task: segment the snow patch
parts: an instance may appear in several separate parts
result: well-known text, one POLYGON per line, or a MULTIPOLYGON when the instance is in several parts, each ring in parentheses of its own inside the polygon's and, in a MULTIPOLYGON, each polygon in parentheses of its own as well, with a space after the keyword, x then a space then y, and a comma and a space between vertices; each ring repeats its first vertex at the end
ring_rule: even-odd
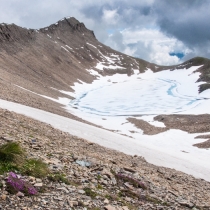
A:
POLYGON ((68 50, 63 46, 61 46, 61 48, 68 52, 70 51, 68 50))
POLYGON ((65 46, 71 50, 73 50, 70 46, 66 45, 65 46))
POLYGON ((108 66, 103 64, 103 62, 99 62, 99 64, 98 62, 95 68, 100 70, 109 69, 114 69, 112 70, 121 69, 126 69, 124 67, 113 65, 108 65, 108 66))
MULTIPOLYGON (((194 147, 192 153, 187 153, 181 152, 175 153, 170 150, 167 150, 164 144, 166 139, 171 148, 179 146, 179 143, 188 145, 191 141, 188 134, 185 132, 173 130, 165 133, 161 135, 157 135, 157 138, 152 140, 143 138, 144 139, 134 139, 123 136, 118 135, 118 134, 89 125, 57 115, 37 109, 11 102, 2 100, 0 98, 0 107, 7 110, 16 112, 27 116, 45 123, 49 124, 55 128, 60 129, 61 131, 70 133, 72 135, 77 136, 106 147, 121 151, 127 154, 143 156, 147 161, 156 165, 173 168, 184 172, 192 175, 198 178, 202 178, 210 182, 209 173, 210 175, 209 151, 203 149, 198 156, 199 149, 194 147), (182 136, 181 139, 178 137, 182 136), (162 146, 162 149, 159 147, 162 146), (173 139, 170 137, 174 137, 173 139)), ((189 147, 186 152, 189 152, 189 147)))
POLYGON ((14 85, 26 91, 30 92, 34 94, 50 100, 61 104, 67 106, 69 104, 70 100, 70 99, 62 97, 58 97, 58 99, 57 99, 43 95, 39 94, 29 90, 17 85, 14 85))
POLYGON ((97 49, 98 48, 93 45, 87 42, 86 44, 87 44, 97 49))
MULTIPOLYGON (((172 71, 168 70, 154 73, 149 68, 146 72, 141 73, 136 69, 134 69, 134 74, 130 76, 123 74, 116 74, 112 76, 102 76, 96 71, 92 69, 86 70, 98 78, 90 84, 78 80, 72 87, 74 93, 59 91, 76 98, 72 100, 63 98, 55 99, 45 96, 41 96, 58 102, 62 104, 66 104, 66 109, 73 114, 85 120, 103 127, 114 131, 113 135, 121 134, 119 138, 105 138, 103 132, 103 139, 96 134, 91 136, 92 140, 100 144, 131 154, 137 154, 146 158, 146 160, 154 164, 168 167, 183 171, 209 180, 210 165, 208 161, 210 157, 210 150, 194 147, 193 144, 199 143, 204 141, 204 139, 195 139, 199 134, 190 134, 186 132, 174 129, 155 135, 143 135, 143 131, 127 121, 128 117, 135 115, 137 119, 141 119, 157 127, 164 127, 164 123, 154 121, 154 117, 160 114, 172 114, 177 113, 182 114, 184 113, 193 114, 197 113, 202 114, 206 113, 210 114, 210 90, 207 90, 200 94, 198 92, 198 88, 201 83, 197 83, 200 73, 195 71, 200 67, 196 66, 187 69, 181 69, 172 71), (129 136, 129 138, 121 135, 129 136)), ((110 55, 109 59, 117 58, 116 56, 110 55)), ((109 62, 107 58, 104 58, 107 64, 109 62)), ((113 62, 108 65, 114 66, 113 62)))

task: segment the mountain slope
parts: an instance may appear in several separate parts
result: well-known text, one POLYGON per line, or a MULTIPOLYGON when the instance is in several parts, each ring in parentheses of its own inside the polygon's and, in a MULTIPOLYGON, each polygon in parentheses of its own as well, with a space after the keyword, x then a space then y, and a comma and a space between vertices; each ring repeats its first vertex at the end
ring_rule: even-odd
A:
MULTIPOLYGON (((93 81, 95 77, 89 73, 86 69, 94 68, 98 62, 102 62, 107 59, 102 55, 115 54, 120 55, 126 62, 122 63, 114 61, 117 65, 124 68, 123 73, 132 74, 130 65, 137 65, 132 58, 117 52, 97 41, 93 32, 87 29, 83 24, 73 18, 65 18, 48 27, 37 30, 21 28, 13 24, 12 25, 0 24, 0 81, 1 90, 0 97, 6 99, 39 108, 46 109, 47 104, 47 109, 57 113, 58 112, 51 107, 58 107, 52 101, 45 100, 45 105, 42 104, 43 98, 40 101, 40 97, 17 87, 16 85, 20 86, 34 92, 54 98, 61 97, 69 97, 55 90, 56 89, 68 91, 72 91, 73 90, 69 87, 79 80, 89 83, 93 81), (95 46, 99 47, 100 51, 95 46)), ((112 70, 107 70, 102 74, 112 73, 112 70)))
MULTIPOLYGON (((0 98, 15 101, 24 104, 58 113, 58 106, 52 101, 46 100, 37 95, 17 87, 19 86, 36 93, 57 99, 59 97, 71 98, 70 96, 56 90, 73 91, 71 87, 75 82, 82 81, 86 83, 91 83, 96 77, 88 71, 92 69, 97 71, 102 75, 111 75, 117 73, 132 75, 134 69, 143 72, 148 68, 156 72, 167 69, 179 68, 180 66, 164 67, 153 64, 140 59, 130 57, 114 50, 97 41, 93 32, 87 29, 84 24, 72 17, 70 18, 65 18, 48 27, 37 30, 22 28, 13 24, 9 25, 5 24, 0 24, 0 76, 1 74, 0 85, 1 89, 0 98)), ((201 81, 209 81, 208 73, 206 73, 206 65, 209 69, 209 59, 197 60, 193 59, 179 66, 185 65, 188 67, 197 63, 199 65, 205 64, 201 70, 202 74, 201 81)), ((201 91, 209 87, 207 84, 201 86, 201 91)))

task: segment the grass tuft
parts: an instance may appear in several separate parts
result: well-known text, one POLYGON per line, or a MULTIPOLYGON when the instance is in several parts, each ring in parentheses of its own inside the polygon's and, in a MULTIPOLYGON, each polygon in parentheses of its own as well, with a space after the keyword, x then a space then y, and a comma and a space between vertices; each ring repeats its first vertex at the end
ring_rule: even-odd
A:
POLYGON ((0 146, 0 174, 4 174, 5 172, 14 171, 19 171, 19 170, 18 166, 22 164, 23 160, 24 151, 22 149, 18 143, 14 142, 8 142, 10 143, 6 143, 0 146))
POLYGON ((91 190, 91 189, 87 187, 82 190, 84 190, 86 195, 92 197, 90 198, 95 198, 97 195, 97 193, 91 190))
POLYGON ((9 162, 4 162, 0 161, 0 174, 3 174, 10 171, 19 171, 19 169, 17 165, 13 163, 9 162))
POLYGON ((55 182, 62 182, 68 185, 70 185, 70 181, 66 178, 64 174, 56 173, 54 174, 50 174, 48 177, 49 180, 55 182))
POLYGON ((14 142, 10 142, 5 144, 4 144, 0 146, 0 161, 5 162, 17 162, 15 161, 20 160, 20 157, 24 155, 24 152, 18 143, 14 142))
POLYGON ((42 161, 43 160, 37 159, 28 159, 28 161, 27 159, 23 165, 22 164, 21 171, 22 173, 27 175, 29 176, 33 176, 38 178, 42 178, 46 177, 49 173, 49 170, 47 164, 42 161))

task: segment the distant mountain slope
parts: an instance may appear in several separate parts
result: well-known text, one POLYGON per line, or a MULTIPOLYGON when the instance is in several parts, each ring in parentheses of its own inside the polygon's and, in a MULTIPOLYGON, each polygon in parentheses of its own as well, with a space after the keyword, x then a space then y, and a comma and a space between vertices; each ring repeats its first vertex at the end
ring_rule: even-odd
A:
MULTIPOLYGON (((13 24, 9 25, 0 23, 0 98, 18 102, 24 104, 58 113, 56 102, 49 101, 31 92, 43 95, 57 99, 59 97, 71 98, 70 96, 57 90, 69 91, 73 91, 70 86, 79 81, 90 83, 97 77, 91 74, 91 69, 98 71, 102 75, 109 75, 117 73, 132 75, 135 69, 143 73, 148 67, 153 71, 158 71, 177 68, 184 65, 188 68, 193 65, 205 65, 199 69, 202 74, 200 80, 208 82, 210 80, 208 75, 210 63, 209 59, 199 58, 192 59, 180 65, 168 67, 159 66, 140 59, 131 57, 116 51, 104 45, 97 40, 93 32, 85 27, 85 25, 72 17, 70 18, 65 18, 52 25, 38 30, 22 28, 13 24), (32 91, 30 92, 23 89, 22 88, 32 91)), ((209 84, 203 84, 200 89, 201 91, 209 87, 209 84)))
POLYGON ((187 68, 193 65, 195 66, 198 65, 202 65, 202 67, 197 70, 201 73, 200 80, 199 78, 198 82, 202 81, 207 83, 203 84, 201 84, 200 87, 199 92, 203 92, 205 90, 210 88, 210 60, 206 58, 198 57, 191 59, 187 61, 184 63, 182 64, 185 65, 186 63, 186 68, 187 68))
POLYGON ((170 69, 172 70, 177 69, 181 69, 185 68, 187 69, 193 66, 202 66, 196 71, 201 73, 200 78, 197 82, 201 82, 201 81, 205 82, 205 84, 201 84, 199 90, 199 92, 203 92, 205 90, 210 88, 210 59, 205 58, 201 57, 195 57, 181 64, 172 66, 158 66, 159 68, 157 69, 162 70, 170 69))

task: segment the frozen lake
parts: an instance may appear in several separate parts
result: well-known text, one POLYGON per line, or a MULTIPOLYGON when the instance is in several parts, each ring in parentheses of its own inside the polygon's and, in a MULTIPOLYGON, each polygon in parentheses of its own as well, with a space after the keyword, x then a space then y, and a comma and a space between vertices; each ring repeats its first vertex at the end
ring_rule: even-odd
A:
POLYGON ((75 95, 74 93, 75 100, 72 100, 69 105, 74 108, 76 108, 83 112, 94 114, 94 115, 109 116, 143 115, 148 114, 169 114, 182 112, 191 109, 201 103, 207 98, 198 94, 198 85, 201 83, 196 83, 199 73, 192 73, 197 67, 193 67, 188 70, 171 71, 167 71, 156 73, 154 73, 149 70, 143 74, 135 74, 131 76, 117 74, 109 77, 102 77, 90 84, 75 84, 75 95))

